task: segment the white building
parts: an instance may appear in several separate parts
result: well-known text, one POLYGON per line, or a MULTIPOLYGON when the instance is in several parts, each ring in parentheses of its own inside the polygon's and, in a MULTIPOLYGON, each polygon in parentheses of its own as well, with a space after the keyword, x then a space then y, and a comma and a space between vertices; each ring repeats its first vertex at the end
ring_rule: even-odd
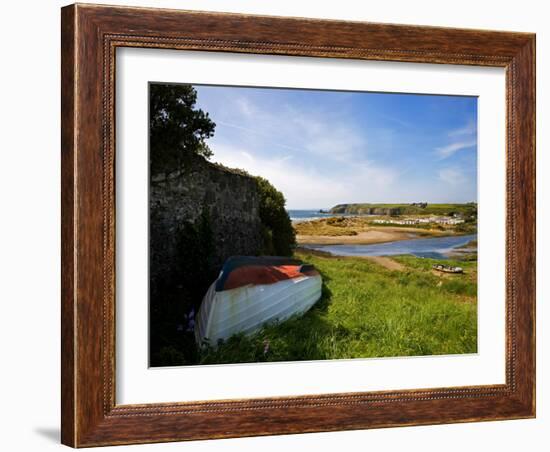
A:
POLYGON ((459 224, 464 223, 464 219, 460 218, 440 217, 433 216, 426 218, 415 218, 393 219, 374 219, 372 223, 381 224, 411 225, 424 224, 429 224, 431 223, 447 225, 455 225, 459 224))

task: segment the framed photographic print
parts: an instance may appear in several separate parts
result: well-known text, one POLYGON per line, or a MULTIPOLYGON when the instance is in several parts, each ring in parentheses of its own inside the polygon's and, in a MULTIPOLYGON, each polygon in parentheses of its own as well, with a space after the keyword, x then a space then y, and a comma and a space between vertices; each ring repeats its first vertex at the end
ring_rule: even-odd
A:
POLYGON ((77 447, 430 424, 534 417, 535 408, 535 38, 533 34, 73 4, 62 9, 62 443, 77 447))

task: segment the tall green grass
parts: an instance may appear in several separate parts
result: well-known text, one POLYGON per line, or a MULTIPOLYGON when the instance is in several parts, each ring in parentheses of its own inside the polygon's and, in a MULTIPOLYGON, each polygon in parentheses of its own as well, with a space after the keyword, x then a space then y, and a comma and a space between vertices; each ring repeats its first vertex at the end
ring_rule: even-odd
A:
POLYGON ((431 271, 431 265, 438 261, 405 256, 396 259, 406 266, 406 271, 390 271, 366 259, 325 257, 299 252, 297 257, 316 266, 323 278, 323 291, 321 300, 304 316, 266 327, 253 337, 235 336, 215 348, 203 350, 199 358, 200 364, 360 358, 473 353, 477 351, 477 270, 475 262, 460 263, 465 269, 465 275, 438 276, 431 271))

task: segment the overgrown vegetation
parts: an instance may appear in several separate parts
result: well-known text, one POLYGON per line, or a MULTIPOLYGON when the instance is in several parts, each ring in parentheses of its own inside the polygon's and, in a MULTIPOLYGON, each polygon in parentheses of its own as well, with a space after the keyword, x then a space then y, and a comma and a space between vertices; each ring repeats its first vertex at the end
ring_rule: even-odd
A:
POLYGON ((296 245, 295 232, 288 214, 285 208, 286 201, 283 194, 279 191, 266 179, 258 176, 256 178, 260 200, 259 205, 259 214, 262 225, 262 230, 264 241, 264 248, 261 254, 268 255, 291 256, 296 245))
POLYGON ((453 265, 456 261, 441 261, 404 256, 397 259, 406 266, 406 271, 390 271, 366 259, 327 257, 300 251, 295 256, 314 265, 322 273, 323 289, 321 300, 302 317, 289 320, 277 325, 268 326, 252 337, 235 336, 215 349, 203 350, 199 358, 201 364, 357 358, 474 353, 477 349, 477 264, 473 262, 458 262, 466 270, 463 275, 438 275, 431 271, 432 263, 441 262, 453 265))
POLYGON ((151 163, 151 174, 168 173, 181 168, 188 157, 198 155, 208 158, 212 156, 212 152, 206 143, 207 139, 213 136, 215 128, 215 124, 210 118, 207 112, 195 107, 197 96, 196 90, 190 85, 160 84, 150 84, 149 102, 149 131, 151 163))

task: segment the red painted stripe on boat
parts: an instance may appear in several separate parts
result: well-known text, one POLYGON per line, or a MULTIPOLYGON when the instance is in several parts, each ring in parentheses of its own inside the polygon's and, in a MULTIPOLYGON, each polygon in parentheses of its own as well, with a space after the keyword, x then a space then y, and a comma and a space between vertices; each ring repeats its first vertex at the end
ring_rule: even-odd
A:
POLYGON ((319 274, 314 270, 303 273, 299 271, 300 266, 294 265, 266 266, 267 265, 258 266, 252 265, 250 266, 243 266, 233 270, 227 278, 224 285, 223 290, 229 290, 251 284, 255 285, 272 284, 285 280, 291 279, 304 276, 311 276, 319 274))

